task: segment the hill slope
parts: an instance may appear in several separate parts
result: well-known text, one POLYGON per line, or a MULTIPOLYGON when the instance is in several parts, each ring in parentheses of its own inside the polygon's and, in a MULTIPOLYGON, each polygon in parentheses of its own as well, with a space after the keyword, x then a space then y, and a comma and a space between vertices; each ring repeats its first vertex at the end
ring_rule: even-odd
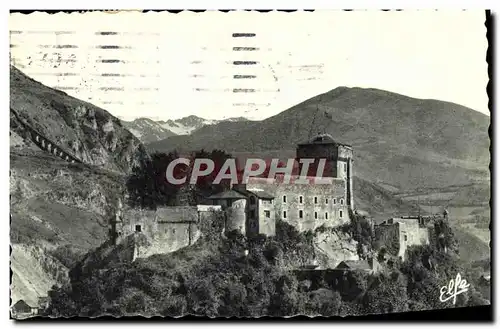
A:
POLYGON ((107 239, 110 208, 124 187, 125 175, 138 163, 148 156, 143 145, 114 117, 104 110, 45 86, 29 78, 15 68, 11 66, 10 107, 10 210, 11 217, 10 233, 12 249, 11 260, 12 279, 11 292, 12 302, 23 299, 36 307, 37 297, 45 296, 53 284, 63 284, 69 267, 81 256, 101 244, 107 239), (71 164, 35 145, 33 131, 57 145, 61 149, 83 162, 71 164))
POLYGON ((19 114, 21 120, 28 124, 41 134, 50 140, 57 141, 58 145, 66 151, 75 156, 84 163, 115 171, 127 173, 147 155, 143 146, 129 131, 122 126, 121 122, 106 111, 91 104, 69 96, 65 93, 48 87, 28 77, 11 65, 10 74, 10 107, 19 114))
POLYGON ((489 139, 488 135, 489 117, 460 105, 434 100, 422 100, 380 90, 340 87, 312 98, 268 119, 258 122, 230 122, 202 128, 187 136, 176 136, 147 145, 149 149, 161 151, 208 148, 219 148, 232 152, 249 152, 259 155, 277 151, 284 152, 294 150, 297 143, 302 142, 319 132, 330 133, 336 140, 353 145, 355 154, 355 174, 372 182, 382 182, 392 185, 397 189, 467 184, 473 181, 489 181, 489 139))

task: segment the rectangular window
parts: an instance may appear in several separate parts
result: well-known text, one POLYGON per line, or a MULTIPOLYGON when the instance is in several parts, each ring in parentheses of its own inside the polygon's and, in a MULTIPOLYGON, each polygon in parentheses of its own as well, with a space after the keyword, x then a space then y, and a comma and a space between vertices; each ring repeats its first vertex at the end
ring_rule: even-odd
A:
POLYGON ((299 218, 302 219, 303 217, 303 210, 299 210, 299 218))
POLYGON ((344 163, 344 171, 347 172, 347 165, 348 164, 344 163))
POLYGON ((286 203, 287 202, 286 197, 286 195, 284 195, 283 198, 283 203, 286 203))
POLYGON ((318 198, 316 197, 314 197, 314 203, 317 204, 318 202, 318 198))
POLYGON ((303 202, 303 196, 299 196, 299 203, 302 204, 303 202))
POLYGON ((314 213, 315 219, 318 219, 318 213, 316 212, 314 213))
POLYGON ((264 214, 266 218, 270 218, 270 211, 266 210, 265 209, 264 214))
POLYGON ((325 201, 326 204, 328 204, 328 198, 326 198, 325 201))
POLYGON ((340 204, 343 205, 344 204, 343 199, 340 199, 340 204))
POLYGON ((339 217, 342 218, 342 209, 339 214, 339 217))
POLYGON ((283 211, 283 218, 287 218, 287 215, 286 211, 283 211))
POLYGON ((141 225, 135 225, 135 231, 137 232, 141 232, 142 230, 142 229, 141 225))
POLYGON ((252 220, 255 216, 255 210, 251 210, 249 213, 250 220, 251 218, 252 220))
POLYGON ((325 219, 328 219, 328 213, 325 213, 325 219))
POLYGON ((404 241, 407 241, 407 235, 404 235, 404 241))

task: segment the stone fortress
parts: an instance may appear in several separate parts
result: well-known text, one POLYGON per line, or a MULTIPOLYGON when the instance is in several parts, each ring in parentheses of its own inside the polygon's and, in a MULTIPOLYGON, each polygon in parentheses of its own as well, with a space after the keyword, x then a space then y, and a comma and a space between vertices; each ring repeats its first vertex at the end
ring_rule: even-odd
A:
MULTIPOLYGON (((135 246, 134 258, 141 258, 156 254, 171 252, 194 243, 200 236, 200 225, 217 211, 223 215, 225 231, 238 230, 246 236, 261 234, 273 237, 276 233, 276 220, 280 219, 292 225, 299 231, 313 230, 321 226, 330 227, 339 226, 349 221, 349 212, 354 211, 353 188, 353 148, 349 145, 337 142, 328 134, 320 134, 309 141, 296 145, 296 162, 297 174, 291 176, 290 182, 284 182, 284 174, 279 174, 274 178, 251 177, 246 184, 234 184, 230 190, 209 197, 207 201, 210 205, 171 207, 162 207, 155 210, 124 209, 119 199, 116 214, 109 224, 109 238, 113 244, 119 244, 127 236, 139 234, 148 241, 146 246, 135 246), (321 158, 326 160, 322 177, 329 179, 329 184, 316 184, 315 179, 321 158), (309 159, 310 163, 308 173, 302 173, 303 165, 299 159, 309 159), (306 176, 308 184, 293 184, 299 178, 298 174, 306 176)), ((376 239, 384 245, 392 241, 398 241, 398 256, 404 258, 406 250, 411 245, 428 244, 432 231, 428 221, 420 216, 409 216, 391 219, 375 226, 376 239)), ((18 113, 11 108, 11 114, 15 123, 20 125, 28 133, 28 137, 41 149, 71 163, 83 162, 41 134, 19 117, 18 113)))
MULTIPOLYGON (((332 227, 344 224, 349 220, 349 210, 353 210, 352 179, 352 146, 335 142, 329 134, 321 134, 306 143, 298 144, 296 152, 296 160, 303 159, 310 159, 311 163, 306 174, 307 185, 296 183, 300 175, 292 175, 289 183, 285 182, 283 174, 279 174, 274 178, 267 178, 251 177, 246 184, 234 184, 231 190, 211 197, 215 204, 224 208, 232 207, 231 211, 239 214, 236 219, 240 224, 236 227, 242 227, 244 233, 248 235, 254 234, 275 235, 275 219, 279 218, 292 225, 300 231, 313 230, 323 225, 332 227), (315 181, 320 159, 326 159, 323 176, 329 180, 329 184, 319 184, 315 181)), ((302 163, 298 161, 298 173, 302 174, 302 163)))
MULTIPOLYGON (((349 222, 349 213, 354 211, 353 188, 353 151, 350 145, 336 142, 329 134, 320 134, 307 142, 297 145, 296 160, 307 159, 311 163, 306 174, 307 184, 293 184, 303 174, 301 161, 296 161, 299 175, 293 173, 289 182, 284 182, 284 174, 277 174, 275 178, 250 177, 246 184, 233 184, 229 190, 208 197, 207 201, 208 205, 169 207, 161 207, 155 210, 122 209, 121 205, 109 228, 110 238, 116 245, 127 236, 139 234, 149 242, 142 246, 137 245, 134 252, 134 258, 141 258, 156 254, 171 252, 194 243, 200 236, 200 225, 217 211, 222 215, 224 231, 238 230, 245 236, 254 236, 260 234, 271 236, 276 235, 276 221, 280 219, 295 227, 300 232, 316 229, 320 227, 336 227, 349 222), (328 179, 328 184, 317 184, 315 180, 321 158, 326 160, 322 177, 328 179)), ((398 256, 404 258, 406 250, 410 245, 429 244, 429 234, 428 223, 420 216, 393 218, 374 227, 376 238, 384 244, 398 240, 398 256)))
MULTIPOLYGON (((147 238, 149 247, 137 252, 137 257, 145 257, 157 253, 166 253, 194 243, 200 235, 199 226, 205 217, 213 215, 213 211, 223 211, 224 231, 239 230, 243 235, 250 236, 261 234, 273 237, 276 233, 276 221, 279 217, 301 231, 313 230, 321 226, 336 227, 349 221, 349 210, 353 210, 352 177, 352 148, 348 145, 335 142, 330 135, 322 134, 305 143, 297 145, 296 155, 297 159, 311 159, 307 178, 308 184, 294 184, 299 175, 292 175, 289 184, 283 181, 284 175, 279 174, 273 179, 267 178, 251 177, 246 184, 234 184, 231 189, 209 197, 207 201, 210 205, 175 207, 161 207, 155 210, 124 209, 120 203, 117 214, 110 224, 110 239, 116 244, 128 235, 138 233, 147 238), (320 159, 326 160, 323 176, 329 179, 329 184, 315 184, 315 178, 320 159)), ((302 167, 299 163, 298 167, 300 175, 302 167)))
MULTIPOLYGON (((154 210, 124 209, 119 199, 116 214, 109 224, 109 237, 113 244, 118 244, 127 236, 139 234, 148 241, 147 246, 135 247, 134 258, 147 257, 154 254, 171 252, 194 243, 200 236, 200 227, 204 220, 218 212, 223 213, 225 231, 238 230, 246 236, 261 234, 273 237, 276 233, 276 220, 280 219, 292 225, 299 231, 313 230, 321 226, 330 227, 339 226, 349 221, 349 211, 354 211, 353 190, 353 151, 350 145, 336 142, 329 134, 320 134, 307 142, 298 144, 296 150, 296 164, 298 174, 303 175, 303 165, 298 159, 310 159, 309 170, 305 173, 308 184, 294 184, 300 175, 292 175, 290 182, 284 182, 284 174, 279 174, 274 178, 251 177, 246 184, 234 184, 230 190, 211 196, 207 200, 211 205, 164 207, 154 210), (316 172, 320 166, 320 159, 326 160, 322 177, 329 179, 329 184, 315 184, 316 172)), ((398 240, 398 256, 404 258, 406 250, 411 245, 429 244, 431 231, 427 221, 420 216, 409 216, 391 219, 375 226, 376 239, 384 244, 398 240)), ((18 113, 11 109, 11 114, 15 119, 28 133, 28 137, 41 149, 71 163, 82 162, 64 149, 38 132, 19 117, 18 113)))

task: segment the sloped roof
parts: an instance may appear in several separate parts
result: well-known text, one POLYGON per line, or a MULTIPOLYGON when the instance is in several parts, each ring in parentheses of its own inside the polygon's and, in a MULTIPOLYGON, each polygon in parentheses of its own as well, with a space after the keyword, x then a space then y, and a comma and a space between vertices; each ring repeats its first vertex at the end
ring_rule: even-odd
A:
POLYGON ((246 195, 234 190, 230 190, 215 194, 209 197, 209 199, 245 199, 246 197, 246 195))
POLYGON ((258 190, 241 190, 240 193, 247 195, 253 195, 260 199, 269 200, 276 198, 271 194, 264 191, 258 190))
POLYGON ((342 269, 349 268, 355 270, 371 270, 371 268, 367 262, 363 260, 345 260, 340 263, 336 268, 338 269, 342 269))
POLYGON ((17 310, 20 311, 28 311, 36 307, 29 305, 26 301, 21 299, 22 300, 18 300, 12 307, 17 310))

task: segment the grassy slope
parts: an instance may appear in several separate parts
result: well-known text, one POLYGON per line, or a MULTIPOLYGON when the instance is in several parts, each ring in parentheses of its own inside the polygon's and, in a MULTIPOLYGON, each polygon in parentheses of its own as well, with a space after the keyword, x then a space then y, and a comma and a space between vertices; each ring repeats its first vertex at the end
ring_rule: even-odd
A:
POLYGON ((105 208, 106 200, 114 201, 114 195, 120 189, 124 177, 112 173, 78 164, 69 164, 48 154, 40 152, 19 152, 11 152, 11 238, 13 243, 38 243, 42 241, 47 241, 57 245, 70 244, 85 250, 96 246, 104 241, 107 233, 107 227, 102 226, 105 221, 105 208))

